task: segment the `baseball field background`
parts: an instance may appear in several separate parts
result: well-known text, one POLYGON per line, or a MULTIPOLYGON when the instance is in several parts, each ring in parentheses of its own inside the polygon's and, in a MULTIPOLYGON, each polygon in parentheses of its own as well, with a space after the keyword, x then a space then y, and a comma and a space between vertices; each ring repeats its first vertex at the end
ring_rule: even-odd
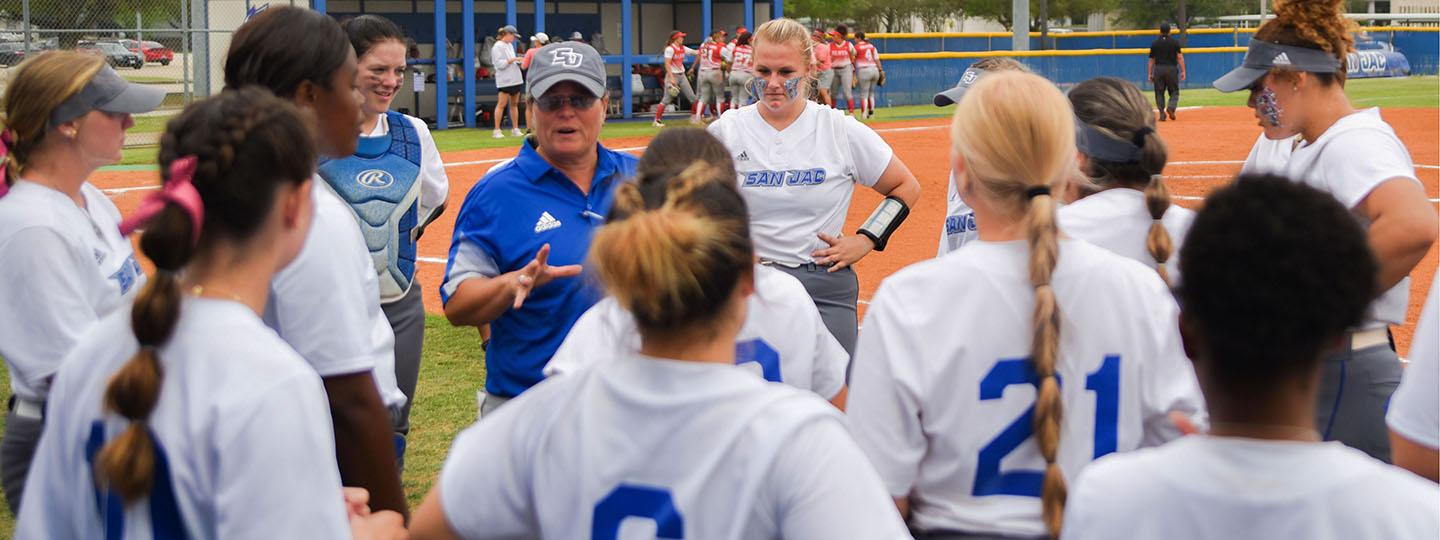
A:
MULTIPOLYGON (((420 280, 428 313, 424 354, 404 474, 404 487, 413 508, 429 489, 456 433, 475 420, 475 391, 483 385, 485 369, 476 329, 451 327, 440 313, 438 290, 455 217, 467 192, 493 164, 515 155, 519 138, 491 139, 489 130, 450 130, 433 132, 450 178, 449 208, 420 241, 420 280)), ((885 252, 873 252, 856 266, 861 282, 861 311, 883 278, 902 267, 935 255, 944 213, 949 151, 947 126, 951 110, 920 105, 882 109, 868 122, 890 145, 921 181, 922 198, 885 252)), ((1170 164, 1164 172, 1177 204, 1199 209, 1206 194, 1231 180, 1260 132, 1242 94, 1223 95, 1211 90, 1184 90, 1178 122, 1163 122, 1158 129, 1170 148, 1170 164)), ((1429 201, 1440 204, 1440 79, 1433 77, 1352 80, 1346 87, 1352 103, 1359 108, 1379 106, 1412 155, 1429 201)), ((158 184, 154 147, 127 150, 123 163, 103 169, 91 178, 127 215, 158 184)), ((1438 264, 1434 246, 1412 274, 1409 324, 1394 330, 1402 358, 1408 349, 1413 326, 1438 264)), ((648 120, 607 124, 601 135, 603 145, 639 154, 658 130, 648 120)), ((852 231, 881 198, 868 190, 857 190, 845 228, 852 231)), ((0 510, 0 539, 13 537, 14 517, 0 510)), ((162 130, 161 121, 138 123, 136 130, 162 130)), ((0 385, 8 389, 8 379, 0 372, 0 385)))

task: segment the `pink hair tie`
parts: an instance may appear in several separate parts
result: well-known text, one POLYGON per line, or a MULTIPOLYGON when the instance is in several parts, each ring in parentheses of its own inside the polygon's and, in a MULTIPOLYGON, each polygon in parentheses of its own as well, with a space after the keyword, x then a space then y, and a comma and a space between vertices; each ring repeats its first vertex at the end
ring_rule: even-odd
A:
POLYGON ((13 143, 13 132, 7 129, 0 133, 0 197, 4 197, 9 192, 9 187, 7 178, 8 168, 8 160, 9 148, 13 143))
POLYGON ((120 233, 124 236, 128 236, 138 227, 154 218, 169 204, 173 203, 181 207, 190 217, 192 224, 192 245, 199 240, 204 217, 203 202, 192 181, 198 162, 197 156, 189 155, 173 161, 169 167, 170 177, 159 192, 147 196, 132 215, 124 219, 120 225, 120 233))

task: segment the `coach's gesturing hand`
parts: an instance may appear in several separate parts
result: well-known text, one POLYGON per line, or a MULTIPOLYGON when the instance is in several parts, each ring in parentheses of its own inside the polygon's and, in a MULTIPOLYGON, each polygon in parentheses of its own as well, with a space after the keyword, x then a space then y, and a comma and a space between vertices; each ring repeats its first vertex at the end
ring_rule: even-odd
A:
POLYGON ((554 279, 579 275, 582 269, 581 265, 548 266, 548 256, 551 248, 548 243, 541 247, 534 260, 521 269, 506 275, 514 298, 512 309, 519 309, 532 290, 548 283, 554 279))
POLYGON ((874 249, 874 242, 864 235, 855 235, 843 237, 833 237, 820 232, 816 235, 830 246, 812 252, 816 265, 832 265, 827 271, 836 272, 852 265, 874 249))

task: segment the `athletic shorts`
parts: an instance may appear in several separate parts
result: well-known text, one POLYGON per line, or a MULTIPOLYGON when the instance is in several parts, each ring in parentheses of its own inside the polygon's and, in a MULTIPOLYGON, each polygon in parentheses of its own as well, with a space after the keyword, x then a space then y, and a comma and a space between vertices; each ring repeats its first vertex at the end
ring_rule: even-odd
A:
POLYGON ((525 84, 521 83, 510 86, 498 88, 498 92, 508 94, 512 96, 516 96, 524 89, 524 85, 525 84))

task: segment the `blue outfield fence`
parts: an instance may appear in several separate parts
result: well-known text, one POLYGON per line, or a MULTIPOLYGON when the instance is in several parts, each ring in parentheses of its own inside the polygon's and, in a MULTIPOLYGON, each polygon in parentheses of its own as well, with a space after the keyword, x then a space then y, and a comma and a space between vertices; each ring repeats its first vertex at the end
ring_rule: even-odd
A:
MULTIPOLYGON (((1054 39, 1056 50, 1009 53, 1009 34, 878 34, 871 40, 882 52, 882 59, 887 75, 887 85, 879 90, 878 100, 885 106, 911 105, 931 103, 935 93, 952 86, 972 63, 986 56, 1013 56, 1036 72, 1064 87, 1098 76, 1113 76, 1133 82, 1148 92, 1152 87, 1147 76, 1148 47, 1156 34, 1140 32, 1109 32, 1066 36, 1054 39)), ((1243 61, 1243 47, 1254 31, 1241 30, 1206 30, 1189 36, 1190 47, 1185 50, 1188 79, 1181 84, 1185 88, 1204 88, 1243 61)), ((1411 75, 1432 75, 1440 71, 1440 28, 1367 28, 1366 35, 1373 40, 1389 42, 1408 62, 1411 75)), ((1352 73, 1353 77, 1399 74, 1394 60, 1376 70, 1374 62, 1367 62, 1367 73, 1352 73)), ((1038 48, 1038 37, 1032 37, 1032 44, 1038 48)))

